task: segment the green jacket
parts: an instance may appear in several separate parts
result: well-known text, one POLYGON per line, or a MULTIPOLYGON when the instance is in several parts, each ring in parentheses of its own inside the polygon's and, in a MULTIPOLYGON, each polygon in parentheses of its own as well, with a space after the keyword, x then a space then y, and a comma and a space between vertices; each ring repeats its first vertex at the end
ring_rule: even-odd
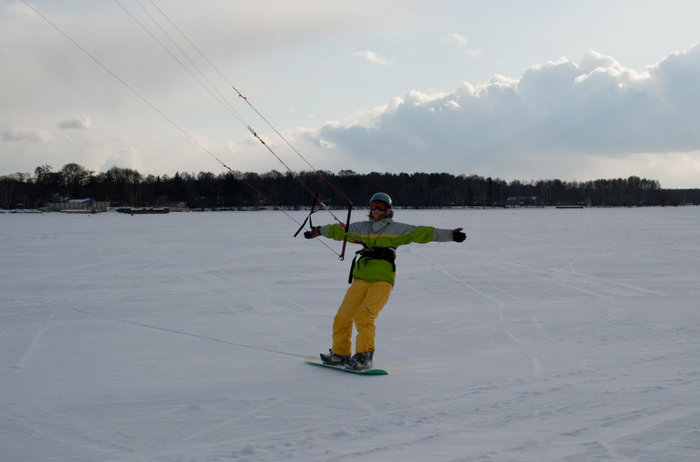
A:
MULTIPOLYGON (((362 243, 371 248, 392 248, 411 243, 445 242, 453 240, 453 230, 441 229, 428 226, 417 226, 395 222, 388 218, 376 222, 366 221, 351 223, 349 227, 348 242, 353 243, 362 243)), ((353 278, 371 282, 385 281, 393 285, 395 280, 395 266, 387 260, 364 257, 358 260, 353 270, 353 278)), ((345 229, 337 224, 321 226, 320 231, 322 235, 335 240, 343 240, 345 235, 345 229)))

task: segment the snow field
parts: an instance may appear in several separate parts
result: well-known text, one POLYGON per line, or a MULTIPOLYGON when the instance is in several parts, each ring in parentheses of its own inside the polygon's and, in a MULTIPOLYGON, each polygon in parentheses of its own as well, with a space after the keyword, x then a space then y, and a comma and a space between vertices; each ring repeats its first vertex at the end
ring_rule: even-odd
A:
POLYGON ((700 453, 700 313, 697 300, 700 295, 700 215, 697 208, 395 211, 398 222, 465 228, 467 242, 402 246, 397 253, 398 278, 392 297, 377 321, 376 365, 390 371, 386 377, 361 377, 303 365, 302 358, 329 348, 331 320, 344 292, 353 247, 343 264, 320 243, 291 237, 297 226, 279 212, 230 212, 132 216, 110 213, 88 216, 49 214, 0 216, 0 460, 25 461, 486 461, 690 461, 700 453))

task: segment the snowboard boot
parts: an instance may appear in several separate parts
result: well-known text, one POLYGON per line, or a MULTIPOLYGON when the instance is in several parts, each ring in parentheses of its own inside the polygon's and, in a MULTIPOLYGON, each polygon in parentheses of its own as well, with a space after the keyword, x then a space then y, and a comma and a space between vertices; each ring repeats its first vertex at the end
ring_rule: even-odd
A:
POLYGON ((329 354, 320 354, 320 357, 323 363, 323 364, 335 366, 340 366, 346 364, 350 357, 348 356, 338 355, 329 350, 329 354))
POLYGON ((373 351, 362 353, 357 353, 348 360, 346 364, 346 369, 358 371, 366 370, 372 368, 373 351))

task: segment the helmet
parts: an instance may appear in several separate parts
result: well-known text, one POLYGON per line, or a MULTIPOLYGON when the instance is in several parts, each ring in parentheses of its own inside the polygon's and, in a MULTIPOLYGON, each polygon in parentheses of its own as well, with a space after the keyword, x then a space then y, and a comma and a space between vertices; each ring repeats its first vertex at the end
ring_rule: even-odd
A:
POLYGON ((392 201, 389 195, 385 193, 381 192, 377 192, 372 196, 370 200, 370 204, 375 201, 380 201, 386 203, 391 209, 392 205, 392 201))

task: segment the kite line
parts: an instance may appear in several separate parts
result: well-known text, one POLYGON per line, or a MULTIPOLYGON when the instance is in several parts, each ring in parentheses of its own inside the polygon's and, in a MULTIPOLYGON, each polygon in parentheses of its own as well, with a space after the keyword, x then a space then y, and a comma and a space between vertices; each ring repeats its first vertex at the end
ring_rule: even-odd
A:
POLYGON ((303 156, 241 92, 163 11, 153 0, 148 0, 170 26, 176 30, 196 53, 209 65, 291 150, 309 166, 321 182, 326 184, 340 195, 347 203, 347 217, 345 221, 340 220, 320 198, 318 192, 314 192, 261 137, 217 88, 188 54, 167 31, 159 21, 137 0, 138 5, 168 40, 192 67, 194 71, 181 59, 141 21, 118 0, 114 0, 131 18, 209 93, 240 123, 279 161, 296 181, 312 196, 313 201, 309 215, 302 224, 267 195, 248 181, 242 173, 230 167, 196 138, 184 129, 147 98, 52 21, 26 0, 22 0, 23 3, 72 44, 182 134, 265 200, 299 226, 300 231, 308 221, 310 226, 310 216, 317 211, 315 206, 325 210, 346 230, 341 251, 337 252, 322 240, 316 239, 338 256, 340 260, 344 259, 348 235, 348 225, 351 217, 352 205, 351 199, 331 182, 303 156))

